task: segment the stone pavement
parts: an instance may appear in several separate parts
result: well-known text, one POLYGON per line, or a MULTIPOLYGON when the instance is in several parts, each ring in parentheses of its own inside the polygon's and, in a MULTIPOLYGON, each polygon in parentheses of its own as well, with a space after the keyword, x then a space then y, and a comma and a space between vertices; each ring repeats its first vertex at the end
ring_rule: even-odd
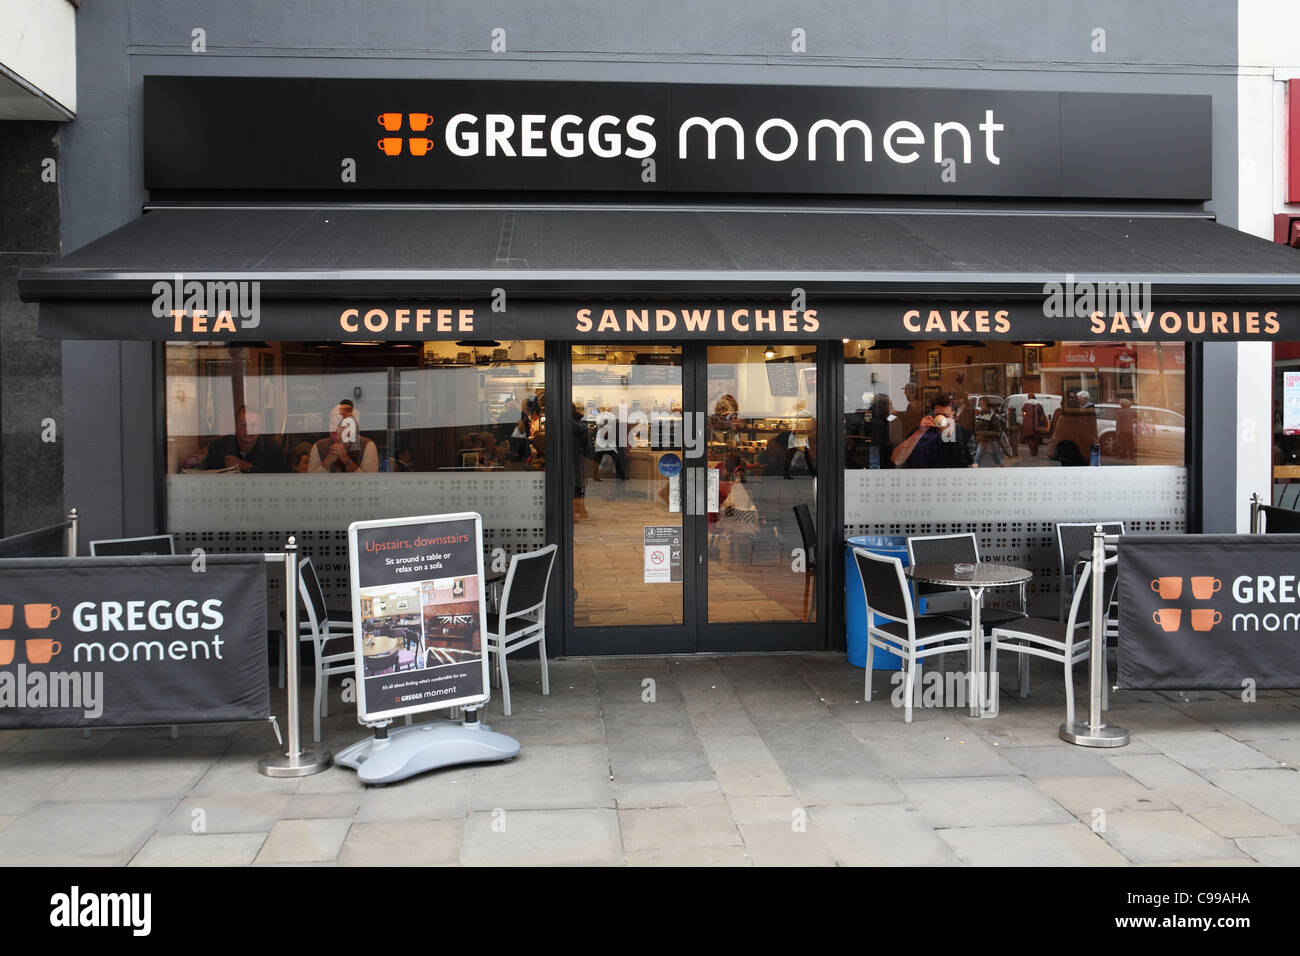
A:
MULTIPOLYGON (((920 708, 910 727, 890 701, 890 673, 877 672, 873 703, 862 701, 862 671, 848 666, 840 654, 558 660, 551 665, 551 697, 541 697, 536 662, 511 663, 516 714, 504 719, 495 700, 488 707, 488 723, 520 740, 523 752, 512 763, 443 770, 387 787, 362 787, 352 771, 337 768, 303 779, 271 779, 256 773, 256 758, 275 744, 267 726, 230 725, 187 728, 173 742, 165 728, 98 732, 87 740, 77 731, 0 732, 0 865, 620 865, 1122 865, 1300 864, 1300 694, 1264 691, 1253 704, 1217 691, 1176 694, 1121 692, 1110 718, 1134 732, 1128 748, 1100 752, 1064 744, 1055 735, 1064 709, 1059 669, 1037 661, 1029 700, 1003 692, 1001 716, 976 722, 958 708, 920 708)), ((326 745, 335 750, 363 736, 350 708, 328 718, 326 745)))

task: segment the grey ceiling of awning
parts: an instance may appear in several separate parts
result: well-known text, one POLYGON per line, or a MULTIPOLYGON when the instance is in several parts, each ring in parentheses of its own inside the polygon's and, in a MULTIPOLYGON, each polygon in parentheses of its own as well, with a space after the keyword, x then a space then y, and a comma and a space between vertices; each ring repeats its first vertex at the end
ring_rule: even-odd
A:
POLYGON ((188 279, 260 280, 262 295, 280 299, 404 295, 482 296, 491 286, 540 297, 575 295, 772 294, 803 286, 810 295, 892 297, 923 295, 1041 296, 1043 283, 1072 275, 1081 281, 1151 282, 1157 296, 1300 299, 1300 252, 1190 215, 859 211, 839 209, 781 209, 618 207, 370 206, 159 208, 49 265, 23 273, 19 288, 24 300, 117 298, 149 295, 153 282, 181 272, 188 279))

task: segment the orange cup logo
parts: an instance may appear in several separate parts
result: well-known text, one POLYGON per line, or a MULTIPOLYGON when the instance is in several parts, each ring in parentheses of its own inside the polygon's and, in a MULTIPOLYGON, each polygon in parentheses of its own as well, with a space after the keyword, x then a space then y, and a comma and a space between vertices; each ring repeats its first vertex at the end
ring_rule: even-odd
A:
POLYGON ((1165 632, 1172 632, 1178 630, 1181 623, 1182 609, 1175 609, 1166 608, 1157 610, 1153 612, 1153 621, 1158 624, 1165 632))
POLYGON ((7 640, 0 640, 0 666, 8 665, 13 661, 16 644, 15 640, 9 639, 7 640))
POLYGON ((1220 579, 1209 576, 1191 578, 1191 586, 1194 597, 1199 600, 1207 600, 1222 588, 1222 583, 1220 579))
POLYGON ((1195 609, 1190 612, 1192 628, 1196 631, 1208 631, 1222 620, 1222 615, 1219 611, 1212 608, 1195 609))
POLYGON ((13 604, 0 604, 0 630, 7 630, 12 626, 14 609, 13 604))
POLYGON ((378 140, 378 148, 387 155, 394 156, 401 154, 403 140, 394 136, 378 140))
POLYGON ((396 131, 401 129, 402 121, 402 113, 398 112, 387 112, 378 115, 378 122, 386 131, 396 131))
POLYGON ((53 622, 59 620, 60 610, 57 605, 47 604, 26 604, 24 608, 25 621, 29 629, 45 629, 53 622))
POLYGON ((432 140, 427 138, 411 138, 409 141, 410 151, 413 156, 424 156, 433 148, 434 144, 432 140))
POLYGON ((1150 588, 1165 600, 1177 600, 1182 594, 1182 577, 1161 577, 1151 581, 1150 588))
POLYGON ((422 132, 430 126, 433 122, 434 118, 431 114, 423 113, 409 113, 408 118, 411 130, 415 132, 422 132))
POLYGON ((55 640, 47 639, 30 639, 25 642, 25 648, 28 661, 35 664, 43 664, 47 663, 61 652, 61 643, 55 640))

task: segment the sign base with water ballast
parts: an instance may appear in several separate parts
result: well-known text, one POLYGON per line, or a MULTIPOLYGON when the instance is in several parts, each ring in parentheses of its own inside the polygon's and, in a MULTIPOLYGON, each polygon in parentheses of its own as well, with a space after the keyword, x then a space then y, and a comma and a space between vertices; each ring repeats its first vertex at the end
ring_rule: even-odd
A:
POLYGON ((374 736, 350 745, 335 756, 335 763, 356 769, 361 783, 388 784, 447 766, 508 760, 520 753, 520 743, 478 721, 479 709, 490 699, 486 645, 481 635, 486 620, 481 518, 476 512, 351 523, 349 531, 358 720, 375 728, 374 736), (460 707, 465 709, 465 720, 388 728, 396 717, 460 707))
POLYGON ((335 755, 335 763, 358 770, 359 781, 368 784, 381 784, 395 782, 420 773, 453 765, 508 760, 519 754, 520 744, 509 736, 492 731, 486 724, 478 722, 476 712, 469 710, 463 723, 427 724, 404 726, 390 733, 386 727, 377 728, 375 736, 351 745, 335 755))

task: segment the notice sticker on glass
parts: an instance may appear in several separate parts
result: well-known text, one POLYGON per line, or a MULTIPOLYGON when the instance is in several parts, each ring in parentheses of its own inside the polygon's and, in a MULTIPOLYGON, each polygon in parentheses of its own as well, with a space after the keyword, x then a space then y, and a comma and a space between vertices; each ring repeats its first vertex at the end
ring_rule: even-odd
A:
POLYGON ((682 578, 682 528, 678 526, 644 526, 644 583, 665 583, 680 582, 682 578))
POLYGON ((1289 372, 1284 372, 1283 430, 1286 435, 1300 435, 1300 372, 1289 372))

